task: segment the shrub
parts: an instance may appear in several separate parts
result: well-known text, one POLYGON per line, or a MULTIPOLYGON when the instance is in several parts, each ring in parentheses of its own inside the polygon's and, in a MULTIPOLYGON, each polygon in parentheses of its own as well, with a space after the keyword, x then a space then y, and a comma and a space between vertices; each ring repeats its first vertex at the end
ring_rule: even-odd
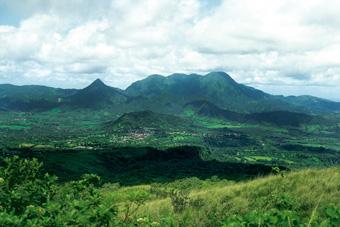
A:
POLYGON ((336 205, 330 205, 330 206, 325 208, 324 210, 325 214, 325 219, 320 222, 319 225, 322 226, 329 226, 333 227, 340 226, 340 208, 335 206, 336 205))
POLYGON ((63 226, 67 225, 78 226, 86 226, 90 225, 101 226, 107 226, 117 222, 115 218, 116 216, 116 208, 114 204, 109 206, 104 205, 97 187, 100 185, 100 178, 93 174, 84 175, 79 181, 73 181, 62 185, 56 184, 56 177, 51 176, 42 172, 42 164, 35 159, 29 160, 21 159, 16 156, 9 158, 5 158, 4 165, 0 170, 0 226, 63 226))
POLYGON ((274 207, 280 210, 294 210, 297 206, 297 201, 293 198, 285 194, 276 195, 274 194, 271 199, 274 201, 272 201, 274 206, 274 207))
POLYGON ((300 222, 300 220, 296 212, 292 211, 284 210, 286 211, 280 211, 276 209, 274 209, 269 211, 263 212, 255 211, 245 214, 247 215, 241 216, 235 215, 229 218, 223 222, 223 226, 257 226, 261 227, 270 226, 298 226, 300 222))
POLYGON ((4 166, 0 170, 0 176, 1 180, 0 189, 0 205, 1 203, 0 211, 11 213, 18 215, 22 214, 28 205, 40 205, 48 202, 55 192, 56 182, 56 178, 47 174, 43 174, 41 170, 43 165, 35 159, 29 160, 21 159, 16 156, 4 159, 4 166))
POLYGON ((124 204, 124 209, 123 211, 124 215, 123 222, 130 222, 131 217, 132 217, 145 202, 146 201, 150 198, 150 194, 148 192, 141 190, 136 190, 138 191, 129 192, 127 196, 127 199, 124 204))
POLYGON ((180 190, 172 189, 169 194, 173 208, 175 213, 180 213, 188 206, 190 201, 189 196, 189 192, 184 190, 180 190))

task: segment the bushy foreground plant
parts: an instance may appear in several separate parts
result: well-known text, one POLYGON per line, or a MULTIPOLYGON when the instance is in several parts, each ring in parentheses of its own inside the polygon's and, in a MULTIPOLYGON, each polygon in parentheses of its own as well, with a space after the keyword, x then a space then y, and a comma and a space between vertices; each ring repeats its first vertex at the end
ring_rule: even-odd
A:
POLYGON ((246 227, 250 226, 267 227, 272 227, 280 226, 284 227, 289 226, 291 227, 296 226, 298 227, 303 226, 314 226, 331 227, 335 227, 340 226, 340 209, 334 206, 330 206, 325 209, 325 215, 322 219, 318 219, 314 220, 311 219, 307 222, 303 222, 299 216, 296 211, 290 210, 284 210, 274 209, 267 211, 263 212, 257 211, 253 211, 243 216, 237 215, 230 217, 223 222, 223 226, 228 227, 246 227))
POLYGON ((190 178, 183 180, 177 180, 171 183, 165 185, 157 184, 152 184, 150 190, 152 194, 159 198, 170 198, 171 203, 174 213, 182 213, 186 208, 190 207, 196 209, 200 209, 204 205, 204 201, 199 198, 194 199, 189 197, 190 192, 192 188, 202 188, 203 186, 201 181, 196 178, 190 178))
POLYGON ((62 185, 56 184, 56 177, 42 173, 42 164, 35 159, 29 160, 12 157, 4 159, 4 165, 0 170, 0 226, 105 226, 115 223, 116 209, 115 205, 109 206, 103 204, 98 188, 101 179, 98 176, 91 174, 84 175, 80 180, 70 182, 62 185))

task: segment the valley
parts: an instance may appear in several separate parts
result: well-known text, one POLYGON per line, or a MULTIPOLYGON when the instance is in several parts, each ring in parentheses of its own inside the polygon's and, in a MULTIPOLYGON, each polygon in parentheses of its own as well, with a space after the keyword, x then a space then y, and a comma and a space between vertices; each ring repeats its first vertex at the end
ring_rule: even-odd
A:
POLYGON ((339 164, 340 157, 339 149, 340 145, 339 126, 325 123, 312 123, 304 124, 298 127, 278 125, 265 122, 238 122, 216 117, 209 117, 196 114, 190 110, 179 116, 175 116, 150 112, 132 112, 112 119, 108 111, 85 111, 64 112, 55 110, 41 113, 2 113, 0 118, 1 122, 0 133, 0 148, 2 153, 10 153, 14 151, 36 151, 43 152, 57 150, 71 150, 75 152, 105 150, 122 147, 153 147, 157 149, 164 149, 183 146, 195 146, 202 147, 208 154, 204 158, 222 161, 245 163, 253 163, 284 166, 288 168, 297 168, 319 166, 330 166, 339 164))

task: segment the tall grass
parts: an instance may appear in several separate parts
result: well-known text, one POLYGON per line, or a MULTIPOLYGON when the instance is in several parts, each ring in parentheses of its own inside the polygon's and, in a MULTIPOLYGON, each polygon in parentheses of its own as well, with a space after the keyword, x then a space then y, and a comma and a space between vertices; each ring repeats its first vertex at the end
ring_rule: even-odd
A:
MULTIPOLYGON (((209 183, 202 181, 200 187, 191 186, 183 190, 189 190, 189 198, 191 202, 180 212, 175 212, 173 204, 169 196, 157 196, 150 192, 153 186, 122 188, 115 192, 119 194, 124 191, 128 194, 137 191, 143 191, 149 195, 145 201, 131 217, 131 219, 145 218, 161 225, 165 226, 169 225, 178 226, 219 226, 230 217, 247 215, 251 212, 263 213, 275 209, 282 209, 294 211, 302 221, 300 222, 311 226, 325 217, 324 209, 330 206, 340 207, 340 168, 328 168, 326 169, 307 169, 283 174, 283 176, 279 175, 273 175, 245 182, 237 183, 232 183, 225 181, 210 181, 209 183)), ((110 200, 109 191, 106 191, 106 198, 110 200)), ((182 180, 181 186, 185 185, 185 180, 182 180)), ((176 187, 176 182, 169 186, 176 187)), ((160 185, 160 188, 168 186, 160 185)))

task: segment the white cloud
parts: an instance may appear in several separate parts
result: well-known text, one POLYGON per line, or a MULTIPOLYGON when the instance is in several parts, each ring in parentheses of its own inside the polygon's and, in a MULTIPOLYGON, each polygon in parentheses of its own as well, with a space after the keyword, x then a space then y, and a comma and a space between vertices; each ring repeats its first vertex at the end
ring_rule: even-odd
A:
POLYGON ((336 0, 305 0, 301 1, 231 0, 218 1, 194 0, 112 0, 87 1, 73 0, 28 0, 25 6, 18 0, 0 0, 0 4, 15 15, 21 15, 19 25, 0 24, 0 82, 24 83, 36 83, 72 87, 83 87, 97 76, 114 86, 125 87, 134 81, 154 73, 169 74, 175 72, 196 72, 203 73, 214 70, 225 70, 239 81, 273 91, 273 86, 280 90, 279 85, 289 86, 290 89, 281 89, 284 93, 294 87, 298 90, 310 92, 309 88, 300 90, 301 86, 337 87, 339 91, 331 94, 330 98, 340 99, 340 22, 337 11, 340 7, 340 2, 336 0))

